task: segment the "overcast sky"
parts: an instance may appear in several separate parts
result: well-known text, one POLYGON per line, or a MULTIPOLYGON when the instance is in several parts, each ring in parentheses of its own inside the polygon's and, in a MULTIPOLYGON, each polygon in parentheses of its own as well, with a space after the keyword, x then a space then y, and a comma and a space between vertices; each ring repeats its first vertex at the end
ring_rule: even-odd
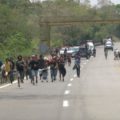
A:
MULTIPOLYGON (((111 0, 111 2, 116 4, 120 4, 120 0, 111 0)), ((94 6, 97 2, 97 0, 90 0, 93 5, 94 3, 94 6)))
MULTIPOLYGON (((112 2, 112 3, 116 4, 120 4, 120 0, 111 0, 112 2)), ((97 0, 90 0, 92 5, 95 5, 97 2, 97 0)), ((29 0, 32 1, 45 1, 43 0, 29 0)))

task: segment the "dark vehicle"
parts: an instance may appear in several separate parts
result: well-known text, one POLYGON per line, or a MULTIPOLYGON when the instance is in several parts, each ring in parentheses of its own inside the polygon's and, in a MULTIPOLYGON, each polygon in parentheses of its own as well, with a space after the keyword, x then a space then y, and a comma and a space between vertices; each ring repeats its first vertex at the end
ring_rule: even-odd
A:
POLYGON ((91 51, 88 50, 84 47, 80 47, 79 49, 81 57, 86 57, 84 58, 89 59, 91 55, 91 51))
POLYGON ((79 46, 74 46, 73 48, 72 46, 73 51, 71 55, 72 57, 76 57, 75 56, 79 50, 79 46))

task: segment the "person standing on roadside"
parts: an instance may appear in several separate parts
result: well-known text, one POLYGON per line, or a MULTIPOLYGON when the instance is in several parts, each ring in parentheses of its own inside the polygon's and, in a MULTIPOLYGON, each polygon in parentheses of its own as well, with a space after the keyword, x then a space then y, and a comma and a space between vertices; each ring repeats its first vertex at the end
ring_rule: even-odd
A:
POLYGON ((16 67, 18 75, 18 87, 20 87, 20 82, 23 83, 24 83, 24 63, 23 59, 21 55, 20 54, 17 58, 16 65, 16 67))

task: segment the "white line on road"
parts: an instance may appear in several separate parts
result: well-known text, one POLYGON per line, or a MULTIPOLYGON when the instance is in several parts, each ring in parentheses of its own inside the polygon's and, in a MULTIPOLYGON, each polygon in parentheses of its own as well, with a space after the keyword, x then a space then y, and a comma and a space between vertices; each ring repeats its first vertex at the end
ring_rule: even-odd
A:
POLYGON ((70 94, 70 90, 66 90, 64 94, 66 95, 70 94))
POLYGON ((70 81, 73 81, 73 78, 71 78, 70 81))
POLYGON ((69 103, 68 100, 64 100, 63 103, 63 107, 69 107, 69 103))
POLYGON ((85 63, 82 63, 86 65, 86 61, 85 63))
POLYGON ((13 84, 17 83, 17 80, 13 82, 13 84))
POLYGON ((74 77, 77 77, 77 75, 74 75, 74 77))
POLYGON ((73 85, 70 83, 69 82, 68 87, 71 87, 73 85))
POLYGON ((1 85, 0 89, 10 86, 12 84, 7 84, 2 86, 1 85))
MULTIPOLYGON (((11 85, 13 85, 9 83, 9 84, 4 85, 0 87, 0 89, 7 87, 11 85)), ((17 81, 14 81, 13 84, 17 83, 17 81)))

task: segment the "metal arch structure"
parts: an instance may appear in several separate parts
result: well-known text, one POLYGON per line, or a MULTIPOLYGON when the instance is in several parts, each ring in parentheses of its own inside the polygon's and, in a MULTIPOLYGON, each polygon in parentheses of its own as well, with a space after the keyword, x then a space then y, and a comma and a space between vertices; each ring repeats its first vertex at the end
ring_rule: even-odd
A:
POLYGON ((77 24, 90 23, 88 24, 94 23, 98 23, 96 24, 100 23, 101 25, 101 23, 110 24, 110 23, 115 24, 119 24, 120 22, 120 18, 116 18, 102 19, 92 19, 85 17, 84 18, 80 17, 76 17, 72 16, 68 17, 69 16, 65 17, 67 16, 61 16, 63 17, 57 16, 59 17, 55 16, 57 17, 41 17, 39 21, 39 24, 42 25, 47 24, 51 26, 66 25, 77 24))
POLYGON ((111 24, 109 23, 114 24, 120 24, 120 18, 118 19, 112 19, 114 18, 108 19, 95 19, 83 18, 85 19, 78 17, 74 17, 74 16, 72 17, 53 17, 55 18, 51 17, 40 17, 39 22, 40 27, 41 31, 40 40, 41 41, 40 44, 46 44, 46 47, 47 45, 50 49, 50 30, 52 26, 56 26, 67 25, 84 24, 96 24, 94 23, 99 24, 111 24))

